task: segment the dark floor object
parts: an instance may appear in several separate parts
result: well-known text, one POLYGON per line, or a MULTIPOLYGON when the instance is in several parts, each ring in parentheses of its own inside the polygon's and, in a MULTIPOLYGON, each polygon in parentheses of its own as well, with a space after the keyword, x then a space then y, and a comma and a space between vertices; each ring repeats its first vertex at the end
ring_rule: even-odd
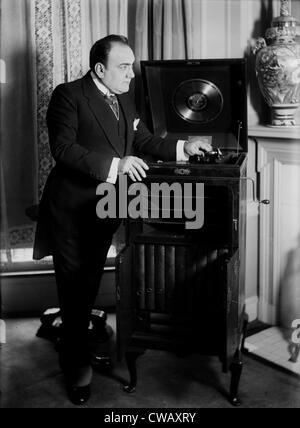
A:
MULTIPOLYGON (((61 316, 59 308, 49 308, 40 316, 41 324, 36 334, 38 337, 50 340, 57 346, 59 343, 62 324, 61 316)), ((106 342, 109 338, 109 330, 106 323, 107 319, 107 315, 104 311, 99 308, 93 308, 91 316, 91 323, 89 331, 89 336, 90 342, 94 342, 95 344, 100 343, 106 342)))

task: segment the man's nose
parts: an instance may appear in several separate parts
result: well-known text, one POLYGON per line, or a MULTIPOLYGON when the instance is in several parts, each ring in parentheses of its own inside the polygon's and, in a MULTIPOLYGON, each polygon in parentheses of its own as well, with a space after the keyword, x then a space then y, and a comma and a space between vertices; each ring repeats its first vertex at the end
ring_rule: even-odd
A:
POLYGON ((128 73, 127 73, 129 78, 131 78, 131 79, 135 77, 135 74, 132 68, 131 67, 128 71, 128 73))

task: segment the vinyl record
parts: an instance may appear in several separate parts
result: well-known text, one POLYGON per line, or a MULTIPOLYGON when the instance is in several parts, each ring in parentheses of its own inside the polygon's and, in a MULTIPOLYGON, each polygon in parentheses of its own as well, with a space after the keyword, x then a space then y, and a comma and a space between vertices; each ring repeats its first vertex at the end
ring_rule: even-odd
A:
POLYGON ((173 101, 173 106, 176 112, 180 117, 189 122, 200 123, 206 123, 212 121, 217 118, 222 111, 223 107, 223 97, 221 92, 217 86, 210 81, 199 79, 192 79, 183 82, 178 85, 174 92, 173 101))

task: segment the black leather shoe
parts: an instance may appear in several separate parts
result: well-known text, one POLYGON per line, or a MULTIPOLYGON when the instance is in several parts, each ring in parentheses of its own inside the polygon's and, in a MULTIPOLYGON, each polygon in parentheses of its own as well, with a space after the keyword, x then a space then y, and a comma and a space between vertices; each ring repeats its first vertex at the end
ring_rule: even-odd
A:
POLYGON ((87 386, 75 387, 69 387, 68 390, 68 395, 71 402, 75 405, 82 405, 88 401, 90 397, 91 393, 90 389, 90 385, 85 385, 87 386))

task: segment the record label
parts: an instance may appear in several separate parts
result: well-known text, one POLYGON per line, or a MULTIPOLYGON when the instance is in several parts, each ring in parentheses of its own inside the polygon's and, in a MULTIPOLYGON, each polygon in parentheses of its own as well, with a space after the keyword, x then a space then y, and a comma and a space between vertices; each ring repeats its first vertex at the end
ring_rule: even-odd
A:
POLYGON ((221 92, 216 85, 209 81, 201 79, 192 79, 183 82, 178 85, 174 92, 173 99, 173 107, 176 113, 182 118, 187 121, 197 123, 207 123, 217 118, 223 110, 223 97, 221 92))

